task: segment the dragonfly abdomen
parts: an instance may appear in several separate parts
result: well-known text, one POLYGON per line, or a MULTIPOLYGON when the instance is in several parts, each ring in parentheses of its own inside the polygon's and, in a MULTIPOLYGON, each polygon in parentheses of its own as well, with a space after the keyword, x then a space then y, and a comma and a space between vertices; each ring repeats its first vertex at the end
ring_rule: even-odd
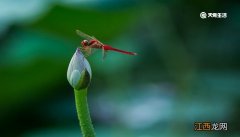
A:
POLYGON ((103 46, 104 50, 110 50, 122 53, 130 55, 138 55, 136 53, 132 52, 125 51, 118 49, 112 47, 107 45, 105 45, 103 46))

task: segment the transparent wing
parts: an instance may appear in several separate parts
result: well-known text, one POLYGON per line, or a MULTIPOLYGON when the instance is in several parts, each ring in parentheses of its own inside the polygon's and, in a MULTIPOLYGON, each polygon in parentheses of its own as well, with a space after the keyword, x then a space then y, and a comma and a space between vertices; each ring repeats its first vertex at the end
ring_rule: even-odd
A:
MULTIPOLYGON (((105 45, 98 40, 98 39, 93 36, 90 36, 79 30, 76 30, 77 35, 78 35, 84 39, 91 41, 89 40, 95 40, 99 43, 98 44, 102 45, 102 49, 103 59, 104 59, 106 55, 105 51, 106 52, 103 47, 105 45)), ((85 54, 85 57, 90 55, 96 51, 96 49, 92 48, 90 47, 92 46, 88 47, 82 48, 82 50, 85 54)))
POLYGON ((93 40, 97 40, 100 45, 101 43, 102 47, 104 44, 99 41, 96 37, 93 36, 91 37, 95 39, 93 40))
POLYGON ((78 35, 83 38, 87 40, 97 40, 99 44, 100 43, 101 45, 105 45, 98 40, 98 39, 93 36, 90 36, 79 30, 76 30, 77 35, 78 35))
POLYGON ((97 39, 86 34, 79 30, 76 30, 77 35, 78 35, 83 38, 87 40, 92 40, 97 39))

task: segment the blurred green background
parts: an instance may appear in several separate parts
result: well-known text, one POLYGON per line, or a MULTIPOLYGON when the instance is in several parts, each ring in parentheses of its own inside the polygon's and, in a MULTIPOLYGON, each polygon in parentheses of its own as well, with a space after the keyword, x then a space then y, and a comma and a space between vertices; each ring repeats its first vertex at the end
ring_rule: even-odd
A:
POLYGON ((233 1, 221 1, 213 0, 204 2, 200 0, 193 1, 185 0, 178 1, 152 0, 147 1, 141 0, 117 0, 113 1, 107 0, 79 0, 0 0, 0 137, 80 137, 80 132, 75 107, 73 90, 67 82, 66 75, 68 64, 75 50, 79 46, 82 39, 75 34, 75 30, 79 29, 88 34, 95 36, 103 42, 117 48, 137 52, 139 56, 129 56, 110 51, 103 62, 100 50, 88 58, 92 68, 93 76, 88 95, 91 114, 98 137, 181 137, 192 136, 201 137, 205 136, 214 137, 236 137, 240 135, 240 97, 240 3, 233 1), (228 131, 194 131, 194 123, 199 121, 222 122, 228 122, 228 131), (204 11, 226 13, 229 16, 225 19, 200 19, 199 14, 204 11))

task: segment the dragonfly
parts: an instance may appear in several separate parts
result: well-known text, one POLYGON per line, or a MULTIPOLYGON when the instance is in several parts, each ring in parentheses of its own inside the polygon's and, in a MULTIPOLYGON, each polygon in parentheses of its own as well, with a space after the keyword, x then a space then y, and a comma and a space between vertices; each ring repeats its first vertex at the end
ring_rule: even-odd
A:
POLYGON ((109 51, 113 51, 129 55, 137 55, 137 53, 133 52, 126 51, 111 47, 111 46, 101 43, 98 39, 93 36, 90 36, 86 34, 79 30, 76 30, 77 35, 78 35, 84 39, 81 43, 82 47, 80 48, 85 54, 86 52, 86 56, 88 56, 92 54, 92 50, 95 49, 100 49, 102 50, 103 58, 104 59, 106 55, 106 52, 109 51))

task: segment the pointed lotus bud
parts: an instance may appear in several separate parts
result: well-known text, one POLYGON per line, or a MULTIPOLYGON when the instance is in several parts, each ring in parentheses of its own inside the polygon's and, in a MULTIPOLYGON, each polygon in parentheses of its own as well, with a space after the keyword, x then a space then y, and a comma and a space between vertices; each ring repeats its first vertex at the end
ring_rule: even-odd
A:
POLYGON ((69 64, 67 72, 67 78, 70 84, 73 88, 78 90, 80 89, 87 88, 89 86, 91 79, 92 75, 91 68, 89 63, 82 53, 78 47, 72 58, 69 64))

